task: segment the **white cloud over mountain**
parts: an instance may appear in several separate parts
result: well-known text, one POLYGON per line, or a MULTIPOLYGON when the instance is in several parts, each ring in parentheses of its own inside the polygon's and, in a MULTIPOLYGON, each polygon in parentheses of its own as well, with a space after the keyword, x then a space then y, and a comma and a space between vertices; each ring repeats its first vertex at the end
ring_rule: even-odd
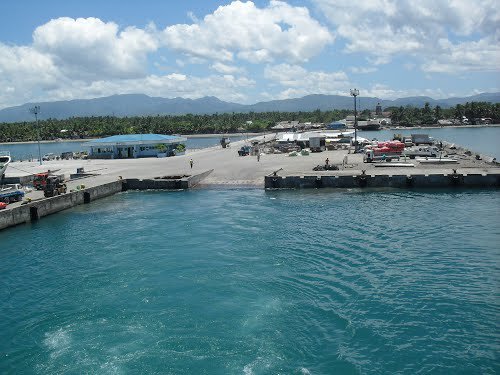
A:
MULTIPOLYGON (((143 93, 157 96, 194 98, 212 94, 224 100, 254 102, 264 98, 287 98, 316 93, 347 93, 353 79, 348 75, 352 74, 365 84, 365 92, 389 97, 402 92, 427 94, 426 89, 392 88, 386 86, 387 77, 382 77, 384 65, 398 58, 405 73, 425 75, 450 74, 496 73, 500 68, 500 8, 494 0, 452 1, 368 0, 355 3, 350 0, 312 0, 301 6, 283 1, 272 0, 259 6, 250 1, 232 1, 207 14, 186 13, 191 23, 179 23, 158 27, 151 23, 143 28, 94 18, 55 18, 32 29, 32 42, 24 45, 9 44, 0 40, 0 91, 0 108, 30 101, 85 98, 124 93, 143 93)), ((468 92, 479 89, 470 85, 468 92)))
POLYGON ((349 88, 349 81, 347 76, 343 71, 335 72, 309 71, 298 65, 281 64, 273 66, 266 66, 264 73, 264 77, 282 87, 278 97, 282 99, 297 97, 310 94, 333 94, 345 91, 349 88))

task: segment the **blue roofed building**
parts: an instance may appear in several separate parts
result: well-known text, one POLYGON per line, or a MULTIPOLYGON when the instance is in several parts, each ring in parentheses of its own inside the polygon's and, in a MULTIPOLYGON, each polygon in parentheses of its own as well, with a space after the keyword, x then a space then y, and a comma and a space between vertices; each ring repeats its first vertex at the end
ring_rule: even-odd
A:
POLYGON ((346 124, 343 122, 337 121, 335 121, 328 124, 327 124, 326 128, 329 130, 339 130, 344 129, 346 128, 346 124))
POLYGON ((90 148, 89 158, 98 159, 113 159, 136 158, 150 157, 173 156, 185 153, 187 138, 183 137, 158 134, 129 134, 127 135, 116 135, 87 142, 86 146, 90 148))

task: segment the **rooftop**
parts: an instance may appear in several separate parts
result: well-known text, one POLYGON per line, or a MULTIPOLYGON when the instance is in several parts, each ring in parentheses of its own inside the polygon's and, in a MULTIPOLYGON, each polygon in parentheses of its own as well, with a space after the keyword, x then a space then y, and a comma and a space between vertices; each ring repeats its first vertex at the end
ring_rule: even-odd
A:
POLYGON ((183 137, 159 134, 128 134, 124 135, 116 135, 95 140, 86 143, 90 146, 95 145, 111 144, 120 143, 131 143, 135 144, 148 143, 164 143, 185 142, 187 139, 183 137))

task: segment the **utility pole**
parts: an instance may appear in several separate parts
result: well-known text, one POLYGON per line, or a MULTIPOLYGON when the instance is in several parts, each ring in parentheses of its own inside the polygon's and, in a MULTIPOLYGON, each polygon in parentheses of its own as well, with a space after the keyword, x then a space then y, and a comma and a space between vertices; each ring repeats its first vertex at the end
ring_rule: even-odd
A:
POLYGON ((357 115, 356 98, 359 94, 359 90, 355 88, 350 90, 350 95, 354 97, 354 117, 355 139, 354 143, 355 147, 355 154, 358 150, 357 133, 357 115))
POLYGON ((40 106, 37 105, 30 109, 30 112, 35 115, 36 123, 36 128, 38 141, 39 161, 40 165, 42 165, 42 161, 40 143, 40 134, 38 118, 38 114, 40 111, 40 106))

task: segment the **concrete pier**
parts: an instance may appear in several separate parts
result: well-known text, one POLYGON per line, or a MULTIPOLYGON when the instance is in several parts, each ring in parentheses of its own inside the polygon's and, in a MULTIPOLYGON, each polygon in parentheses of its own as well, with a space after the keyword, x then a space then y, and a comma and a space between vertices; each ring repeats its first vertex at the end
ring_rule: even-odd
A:
MULTIPOLYGON (((457 148, 449 151, 451 157, 457 160, 457 164, 428 164, 413 160, 402 160, 400 164, 382 163, 386 165, 363 162, 362 154, 352 154, 347 148, 292 157, 287 154, 262 154, 259 159, 255 156, 238 156, 238 150, 246 141, 233 142, 230 148, 213 147, 189 152, 185 155, 168 158, 154 158, 111 160, 57 160, 46 162, 41 166, 34 162, 14 162, 6 174, 8 178, 26 181, 35 173, 50 170, 66 176, 74 175, 77 170, 84 172, 78 174, 80 178, 67 182, 68 190, 74 191, 54 198, 43 198, 43 193, 37 190, 27 195, 32 201, 26 204, 11 203, 6 210, 0 211, 0 229, 10 226, 31 221, 80 204, 88 203, 105 196, 129 189, 189 189, 196 185, 249 186, 271 189, 334 188, 446 188, 452 187, 469 188, 500 188, 500 167, 493 158, 471 154, 468 150, 457 148), (329 165, 335 165, 337 170, 313 171, 315 167, 323 165, 328 157, 329 165)), ((271 137, 255 137, 252 142, 260 142, 259 149, 265 150, 271 137)))
POLYGON ((109 183, 49 198, 43 199, 2 211, 0 211, 0 230, 5 228, 24 223, 35 221, 46 216, 75 206, 93 201, 116 193, 122 191, 122 180, 109 183))
POLYGON ((265 189, 289 189, 318 188, 401 188, 405 189, 412 188, 448 188, 455 187, 468 188, 472 187, 481 188, 500 188, 500 173, 467 174, 457 173, 451 173, 447 174, 417 174, 395 175, 368 175, 366 174, 329 176, 325 175, 309 176, 278 176, 270 175, 265 177, 265 189))
POLYGON ((148 179, 126 179, 123 183, 123 190, 148 190, 152 189, 169 190, 183 190, 195 187, 197 185, 205 178, 213 172, 213 169, 199 174, 178 178, 166 176, 162 178, 148 179))
POLYGON ((211 170, 182 178, 160 179, 144 179, 146 180, 132 179, 126 180, 122 179, 75 191, 53 197, 37 200, 23 205, 19 204, 8 209, 0 211, 0 230, 13 226, 25 223, 36 221, 46 216, 83 204, 87 204, 102 198, 127 190, 141 190, 158 189, 165 190, 188 189, 197 185, 213 171, 211 170))

